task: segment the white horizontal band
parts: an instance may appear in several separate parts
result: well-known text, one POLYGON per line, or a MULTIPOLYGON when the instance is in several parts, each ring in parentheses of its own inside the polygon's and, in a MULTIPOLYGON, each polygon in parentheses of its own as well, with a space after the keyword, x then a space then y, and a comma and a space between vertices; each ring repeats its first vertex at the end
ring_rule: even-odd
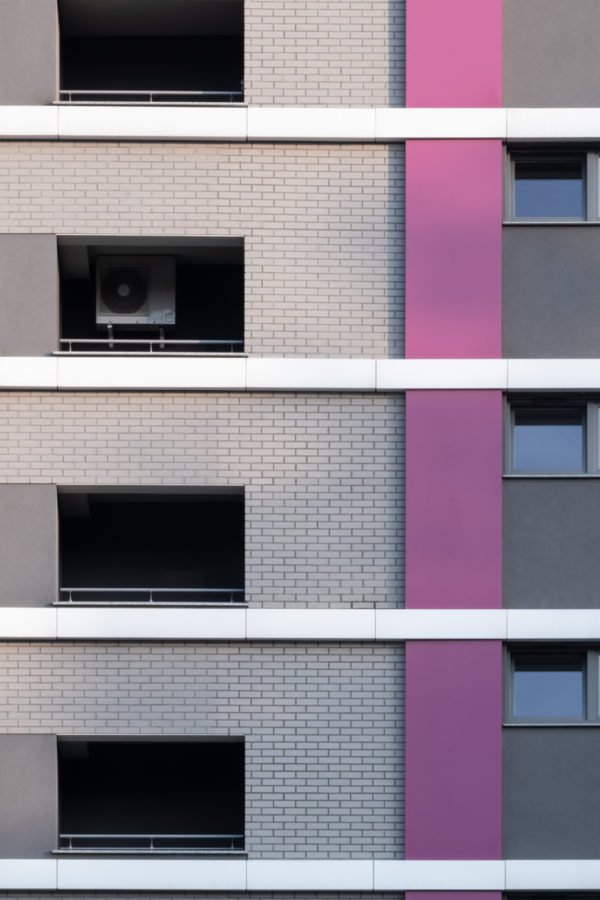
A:
POLYGON ((214 640, 251 641, 255 640, 356 641, 402 642, 408 640, 569 640, 600 641, 600 610, 541 609, 529 610, 503 609, 494 610, 376 609, 310 609, 149 607, 135 608, 116 606, 67 608, 55 607, 0 607, 0 640, 188 640, 207 641, 214 640))
POLYGON ((74 139, 195 141, 218 140, 236 142, 252 141, 393 142, 415 139, 596 140, 600 138, 600 108, 496 108, 304 107, 236 106, 180 107, 132 105, 56 105, 52 106, 0 106, 0 139, 20 139, 70 140, 74 139))
POLYGON ((232 891, 330 891, 341 890, 364 891, 530 891, 534 890, 595 891, 600 890, 600 860, 565 860, 431 861, 356 859, 204 860, 144 859, 0 859, 0 890, 27 890, 232 891))
POLYGON ((391 392, 413 390, 589 390, 600 391, 600 358, 592 359, 405 359, 261 357, 78 357, 50 356, 46 357, 0 357, 0 390, 22 389, 43 390, 153 390, 260 391, 338 391, 391 392))

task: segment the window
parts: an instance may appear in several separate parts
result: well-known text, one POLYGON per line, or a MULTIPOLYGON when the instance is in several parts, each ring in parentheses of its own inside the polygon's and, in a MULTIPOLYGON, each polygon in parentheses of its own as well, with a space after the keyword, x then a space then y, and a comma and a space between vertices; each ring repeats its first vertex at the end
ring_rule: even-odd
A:
POLYGON ((536 397, 511 397, 508 404, 506 454, 505 470, 508 475, 600 475, 600 403, 582 398, 536 397))
POLYGON ((507 153, 506 188, 506 219, 515 222, 537 222, 541 221, 572 222, 599 221, 600 217, 600 199, 595 186, 599 184, 598 172, 600 157, 598 150, 564 150, 541 151, 537 148, 516 148, 507 153))
POLYGON ((538 647, 514 649, 508 656, 507 722, 516 724, 523 723, 537 724, 600 722, 599 693, 599 651, 595 649, 560 648, 542 649, 538 647))
POLYGON ((517 159, 515 160, 514 193, 514 218, 566 218, 583 219, 585 210, 584 177, 583 159, 517 159))
POLYGON ((65 851, 175 852, 244 850, 244 742, 240 739, 222 740, 151 740, 79 739, 60 738, 58 745, 59 848, 65 851))

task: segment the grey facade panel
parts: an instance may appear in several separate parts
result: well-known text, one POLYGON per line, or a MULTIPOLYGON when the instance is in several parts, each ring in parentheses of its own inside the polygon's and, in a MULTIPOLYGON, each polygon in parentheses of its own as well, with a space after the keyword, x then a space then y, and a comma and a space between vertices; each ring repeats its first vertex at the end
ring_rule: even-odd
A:
POLYGON ((2 37, 2 51, 0 55, 0 105, 35 105, 51 103, 57 99, 58 69, 58 20, 56 0, 3 0, 0 4, 0 33, 2 37))
POLYGON ((514 107, 597 107, 600 90, 600 70, 597 57, 597 49, 600 38, 600 7, 595 0, 504 0, 504 105, 514 107))
POLYGON ((0 239, 0 355, 33 356, 51 353, 58 349, 58 268, 56 239, 53 235, 1 234, 0 239))
MULTIPOLYGON (((83 392, 29 393, 16 391, 0 395, 0 438, 5 448, 2 479, 12 482, 42 482, 59 485, 240 486, 245 488, 246 597, 251 606, 316 606, 395 607, 404 604, 404 399, 399 395, 263 394, 83 392)), ((20 586, 21 564, 15 570, 14 590, 19 598, 27 595, 20 586)), ((38 526, 48 531, 47 519, 38 526)))
POLYGON ((532 859, 597 859, 600 843, 600 819, 598 812, 600 801, 600 769, 598 762, 600 751, 600 730, 593 728, 561 727, 525 727, 505 728, 503 736, 503 854, 505 858, 532 859))
POLYGON ((7 858, 32 858, 46 856, 57 846, 57 781, 56 740, 53 735, 13 735, 1 734, 0 739, 0 856, 7 858))
POLYGON ((0 484, 0 570, 2 577, 0 596, 0 606, 45 606, 56 601, 58 578, 57 501, 55 486, 46 484, 0 484))
MULTIPOLYGON (((246 752, 246 849, 251 857, 342 858, 403 857, 404 653, 401 647, 382 644, 297 643, 209 644, 185 643, 37 643, 26 644, 3 643, 0 648, 0 713, 6 733, 55 731, 61 734, 168 735, 244 735, 246 752)), ((10 855, 19 856, 13 843, 10 855)), ((28 847, 29 836, 20 837, 28 847)))
POLYGON ((505 227, 503 231, 503 354, 508 357, 537 358, 594 358, 600 356, 600 306, 598 291, 600 280, 600 228, 568 226, 524 226, 505 227))
POLYGON ((600 524, 600 481, 593 479, 544 479, 505 479, 503 487, 503 566, 504 606, 511 608, 599 608, 600 562, 597 546, 597 535, 600 524))

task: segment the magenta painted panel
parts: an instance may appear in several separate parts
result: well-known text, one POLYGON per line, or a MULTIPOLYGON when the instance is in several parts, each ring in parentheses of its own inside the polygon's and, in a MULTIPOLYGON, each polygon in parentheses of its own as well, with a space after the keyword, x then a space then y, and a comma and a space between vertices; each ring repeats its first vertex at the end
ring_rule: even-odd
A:
POLYGON ((413 107, 495 107, 502 105, 502 0, 407 0, 406 43, 406 105, 413 107))
POLYGON ((501 750, 502 642, 482 641, 406 642, 406 859, 501 859, 501 750))
POLYGON ((501 328, 502 146, 500 141, 407 141, 406 146, 406 357, 411 358, 492 358, 501 356, 501 328))
POLYGON ((502 606, 501 584, 502 556, 501 530, 502 518, 501 496, 502 478, 502 397, 500 391, 408 391, 406 397, 406 608, 498 608, 502 606))

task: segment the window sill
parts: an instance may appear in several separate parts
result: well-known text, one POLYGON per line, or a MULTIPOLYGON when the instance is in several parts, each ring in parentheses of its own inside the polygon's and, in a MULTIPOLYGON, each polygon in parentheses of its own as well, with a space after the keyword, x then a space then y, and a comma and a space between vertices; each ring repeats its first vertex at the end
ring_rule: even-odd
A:
POLYGON ((600 473, 594 473, 564 474, 556 473, 552 474, 532 473, 523 474, 511 473, 503 473, 502 480, 596 480, 600 479, 600 473))
POLYGON ((589 728, 600 728, 600 721, 594 722, 582 722, 574 721, 572 722, 503 722, 503 728, 589 728))
POLYGON ((579 227, 584 226, 596 226, 600 225, 600 220, 553 219, 522 219, 516 220, 504 219, 502 223, 505 226, 515 226, 519 227, 528 226, 564 226, 566 225, 579 227))

